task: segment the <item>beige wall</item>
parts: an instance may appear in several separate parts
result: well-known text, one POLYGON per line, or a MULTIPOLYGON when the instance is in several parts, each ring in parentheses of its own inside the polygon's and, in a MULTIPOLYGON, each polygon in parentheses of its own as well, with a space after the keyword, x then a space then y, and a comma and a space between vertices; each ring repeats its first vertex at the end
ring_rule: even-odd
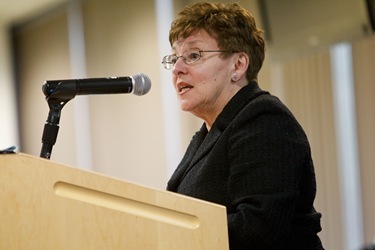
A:
MULTIPOLYGON (((42 133, 44 124, 47 118, 49 109, 42 92, 42 86, 45 80, 54 79, 63 79, 70 75, 69 55, 66 14, 62 11, 50 13, 46 16, 42 17, 37 21, 24 26, 16 32, 16 42, 18 58, 18 71, 16 76, 19 82, 20 127, 21 131, 21 150, 30 154, 36 155, 40 155, 42 133)), ((72 107, 69 103, 63 110, 60 122, 61 127, 58 138, 58 142, 52 152, 54 159, 62 159, 69 164, 74 164, 75 150, 72 136, 70 136, 72 129, 72 107)))
MULTIPOLYGON (((316 207, 323 215, 322 223, 323 231, 320 235, 327 249, 345 249, 344 241, 343 216, 343 210, 341 197, 345 197, 340 188, 341 183, 340 176, 340 168, 338 164, 334 112, 330 55, 329 48, 320 51, 281 62, 273 62, 272 69, 278 69, 282 84, 282 98, 295 115, 305 129, 311 144, 317 178, 318 191, 317 192, 316 207)), ((375 78, 374 69, 375 45, 375 36, 353 41, 354 90, 357 120, 357 127, 359 150, 359 160, 360 186, 362 190, 362 198, 364 233, 364 239, 366 243, 373 242, 375 234, 375 219, 374 215, 375 203, 373 196, 375 188, 373 180, 375 173, 374 165, 375 131, 375 104, 373 96, 375 92, 374 86, 375 78)))
POLYGON ((375 37, 370 37, 353 43, 353 62, 354 68, 355 90, 358 134, 359 154, 363 206, 364 222, 364 234, 366 242, 373 242, 375 238, 375 200, 374 196, 375 188, 375 184, 374 180, 375 174, 375 153, 375 100, 374 96, 375 92, 375 37))
MULTIPOLYGON (((167 180, 167 174, 165 170, 165 154, 163 140, 161 93, 158 71, 161 66, 157 51, 154 8, 153 1, 114 1, 108 2, 92 0, 83 5, 87 62, 87 77, 98 77, 132 75, 138 73, 146 73, 152 80, 152 90, 146 96, 124 95, 89 96, 89 105, 90 133, 93 159, 93 170, 106 174, 160 188, 164 188, 167 180)), ((41 90, 44 80, 71 78, 68 38, 67 14, 64 8, 60 11, 51 13, 45 18, 41 18, 19 29, 17 33, 19 54, 20 99, 21 109, 22 151, 34 155, 39 155, 43 128, 49 109, 41 90)), ((77 165, 77 155, 84 151, 76 146, 74 113, 75 103, 82 96, 77 96, 62 109, 59 132, 56 144, 53 148, 51 160, 73 165, 77 165)))
POLYGON ((320 236, 326 249, 343 249, 342 223, 341 214, 337 212, 341 209, 339 174, 336 152, 334 114, 332 96, 332 88, 330 68, 330 59, 328 50, 319 53, 278 63, 278 66, 282 68, 280 76, 282 78, 283 96, 283 100, 300 122, 308 136, 311 146, 317 181, 317 197, 315 203, 316 209, 322 213, 322 226, 323 230, 320 236))
POLYGON ((147 74, 152 80, 152 88, 148 94, 140 97, 132 95, 104 96, 95 96, 90 99, 93 157, 95 170, 161 188, 166 187, 165 151, 163 141, 164 136, 163 125, 161 93, 161 86, 169 83, 161 83, 159 73, 161 67, 156 36, 155 12, 154 1, 111 1, 111 5, 107 1, 91 0, 84 5, 84 20, 87 58, 87 73, 89 77, 99 77, 109 75, 117 76, 122 75, 130 75, 141 72, 147 74))
MULTIPOLYGON (((133 95, 89 96, 89 117, 93 170, 112 176, 163 189, 168 178, 164 140, 165 133, 163 123, 162 88, 170 86, 170 83, 160 82, 160 60, 158 52, 154 1, 88 0, 83 6, 85 34, 87 77, 100 77, 117 75, 130 75, 140 72, 146 73, 152 80, 152 88, 149 94, 139 97, 133 95)), ((260 86, 280 97, 294 113, 304 128, 310 140, 315 164, 318 186, 316 207, 323 215, 322 223, 323 231, 320 235, 327 249, 344 249, 341 210, 339 170, 336 149, 330 58, 328 48, 311 54, 305 54, 286 61, 273 61, 267 56, 263 69, 259 77, 260 86)), ((24 26, 18 32, 19 66, 21 121, 22 152, 39 156, 43 126, 48 114, 48 107, 40 88, 45 79, 71 78, 66 9, 48 15, 31 25, 24 26)), ((375 202, 371 194, 375 188, 373 181, 374 172, 373 163, 375 161, 373 153, 375 137, 374 99, 371 94, 375 93, 374 88, 375 77, 374 73, 375 41, 373 37, 354 42, 353 47, 358 134, 363 202, 365 242, 371 242, 375 235, 375 218, 373 214, 375 202)), ((77 156, 81 151, 76 146, 74 112, 77 97, 64 107, 60 123, 60 130, 56 144, 52 152, 52 160, 77 166, 77 156)), ((202 122, 189 114, 182 113, 178 118, 181 122, 182 152, 192 136, 202 122)), ((238 1, 245 7, 252 11, 256 19, 260 20, 258 9, 254 1, 238 1)), ((190 1, 174 1, 176 11, 189 2, 190 1)))

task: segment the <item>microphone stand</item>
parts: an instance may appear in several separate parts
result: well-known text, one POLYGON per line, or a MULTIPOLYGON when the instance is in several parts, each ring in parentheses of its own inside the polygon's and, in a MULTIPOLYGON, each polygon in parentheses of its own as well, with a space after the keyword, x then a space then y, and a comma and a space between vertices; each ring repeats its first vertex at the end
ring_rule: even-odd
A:
POLYGON ((40 157, 50 159, 52 150, 57 138, 59 127, 59 123, 61 115, 61 111, 67 102, 75 97, 76 93, 76 88, 74 82, 69 82, 62 84, 55 82, 47 82, 43 85, 42 89, 46 97, 50 110, 45 124, 43 133, 42 138, 42 146, 41 150, 40 157))

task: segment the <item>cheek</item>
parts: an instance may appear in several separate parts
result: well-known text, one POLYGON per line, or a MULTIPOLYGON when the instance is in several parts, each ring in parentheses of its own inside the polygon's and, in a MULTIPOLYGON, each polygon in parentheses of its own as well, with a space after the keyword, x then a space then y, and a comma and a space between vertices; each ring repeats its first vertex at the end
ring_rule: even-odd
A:
POLYGON ((207 70, 205 74, 204 75, 204 79, 202 78, 203 81, 209 83, 210 83, 211 87, 212 87, 224 84, 227 80, 227 72, 226 68, 216 68, 216 70, 208 72, 207 70))
POLYGON ((230 71, 230 67, 228 62, 221 59, 218 59, 218 60, 215 64, 210 70, 206 70, 205 73, 207 76, 207 78, 214 82, 219 82, 224 80, 227 78, 228 74, 230 71))
POLYGON ((173 74, 172 81, 173 87, 176 88, 177 77, 174 75, 173 74))

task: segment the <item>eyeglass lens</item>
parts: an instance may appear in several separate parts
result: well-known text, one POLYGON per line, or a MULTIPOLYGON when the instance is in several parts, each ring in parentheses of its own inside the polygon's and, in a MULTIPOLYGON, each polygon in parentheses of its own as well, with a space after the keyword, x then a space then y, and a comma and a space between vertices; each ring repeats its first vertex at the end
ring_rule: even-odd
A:
POLYGON ((201 52, 199 49, 195 48, 191 48, 191 49, 185 51, 181 56, 173 55, 168 55, 164 57, 162 62, 165 68, 168 69, 172 69, 175 64, 180 57, 182 58, 185 63, 190 64, 199 60, 201 56, 201 52))

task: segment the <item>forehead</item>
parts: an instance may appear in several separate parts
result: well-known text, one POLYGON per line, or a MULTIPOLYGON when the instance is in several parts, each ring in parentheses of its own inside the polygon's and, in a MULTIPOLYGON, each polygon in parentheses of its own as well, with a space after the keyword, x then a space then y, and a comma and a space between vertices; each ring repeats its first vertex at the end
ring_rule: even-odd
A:
POLYGON ((203 49, 217 49, 217 44, 216 40, 205 31, 204 30, 200 30, 192 33, 187 37, 185 38, 181 38, 175 41, 172 46, 172 50, 174 51, 185 50, 193 47, 197 47, 203 49))

